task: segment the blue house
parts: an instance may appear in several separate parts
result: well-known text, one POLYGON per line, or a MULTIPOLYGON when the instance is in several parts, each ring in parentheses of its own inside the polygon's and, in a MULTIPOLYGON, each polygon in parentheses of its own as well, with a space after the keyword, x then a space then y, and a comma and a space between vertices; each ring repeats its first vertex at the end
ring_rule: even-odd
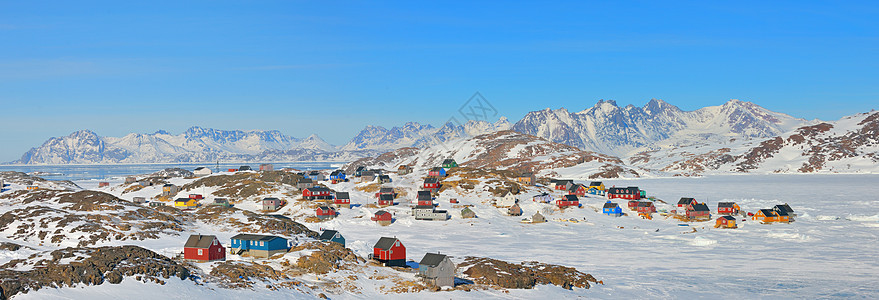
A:
POLYGON ((591 187, 587 189, 586 193, 596 195, 605 195, 605 191, 601 190, 598 189, 594 187, 591 187))
POLYGON ((330 180, 336 180, 343 181, 346 179, 346 175, 344 171, 340 170, 334 170, 330 175, 330 180))
POLYGON ((324 230, 321 234, 319 238, 322 241, 326 241, 335 242, 341 244, 344 248, 345 244, 345 239, 338 231, 334 230, 324 230))
POLYGON ((247 254, 253 257, 258 257, 267 258, 279 253, 285 253, 290 249, 288 240, 282 237, 266 235, 246 234, 239 234, 232 237, 231 240, 230 250, 235 254, 240 255, 247 254))
POLYGON ((604 204, 603 209, 603 213, 610 216, 616 216, 618 217, 622 215, 621 207, 616 203, 613 203, 609 201, 608 201, 604 204))

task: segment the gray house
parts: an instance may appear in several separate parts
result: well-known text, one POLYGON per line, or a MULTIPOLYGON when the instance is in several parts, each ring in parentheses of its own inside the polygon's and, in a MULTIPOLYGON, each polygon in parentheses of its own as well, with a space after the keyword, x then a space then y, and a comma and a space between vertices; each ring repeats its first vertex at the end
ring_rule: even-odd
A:
POLYGON ((390 183, 391 181, 391 177, 390 179, 389 175, 379 175, 378 177, 378 181, 381 183, 390 183))
POLYGON ((146 198, 144 197, 133 197, 132 202, 140 204, 145 203, 146 203, 146 198))
POLYGON ((377 176, 376 172, 373 170, 366 170, 361 172, 361 182, 370 182, 375 180, 377 176))
POLYGON ((469 208, 470 207, 465 207, 461 212, 462 218, 475 218, 477 217, 474 211, 469 208))
POLYGON ((445 255, 437 253, 427 253, 419 263, 419 267, 417 276, 421 277, 425 282, 433 286, 442 287, 446 286, 450 287, 454 287, 455 272, 456 268, 455 264, 451 261, 449 257, 445 255))
POLYGON ((283 201, 277 198, 265 198, 264 197, 262 205, 264 211, 273 211, 277 210, 283 205, 283 201))
POLYGON ((314 182, 309 178, 302 178, 297 182, 296 187, 299 189, 304 189, 311 188, 314 186, 314 182))
POLYGON ((208 205, 222 206, 227 207, 231 207, 231 205, 228 199, 229 198, 220 197, 216 197, 218 198, 214 198, 214 201, 208 205))
POLYGON ((449 220, 449 215, 447 211, 443 210, 437 210, 432 206, 420 205, 412 208, 412 215, 418 220, 444 221, 449 220))

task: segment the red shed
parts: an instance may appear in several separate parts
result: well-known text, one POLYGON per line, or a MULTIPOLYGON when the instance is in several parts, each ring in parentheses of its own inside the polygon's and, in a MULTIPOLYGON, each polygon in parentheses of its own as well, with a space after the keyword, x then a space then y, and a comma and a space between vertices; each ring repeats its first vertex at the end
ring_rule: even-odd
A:
POLYGON ((381 237, 378 242, 374 246, 374 250, 372 259, 382 263, 387 266, 395 266, 404 267, 406 258, 406 248, 397 238, 385 237, 381 237))
POLYGON ((383 210, 378 210, 374 215, 371 219, 371 220, 376 222, 384 226, 390 225, 392 222, 393 218, 392 214, 388 212, 383 210))
POLYGON ((189 194, 189 199, 192 199, 199 200, 203 199, 203 196, 200 194, 189 194))
POLYGON ((200 262, 207 262, 212 261, 225 260, 225 249, 214 235, 202 235, 191 235, 184 246, 184 259, 193 260, 200 262))
POLYGON ((231 172, 236 172, 239 170, 237 169, 229 169, 226 171, 231 172))
POLYGON ((109 182, 99 182, 98 187, 109 187, 110 183, 109 185, 109 182))

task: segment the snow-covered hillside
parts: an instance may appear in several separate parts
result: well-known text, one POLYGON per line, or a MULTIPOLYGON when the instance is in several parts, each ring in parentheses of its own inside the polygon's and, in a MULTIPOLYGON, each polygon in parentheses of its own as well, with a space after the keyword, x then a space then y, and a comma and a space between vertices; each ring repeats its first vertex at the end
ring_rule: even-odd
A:
POLYGON ((683 147, 693 141, 712 141, 733 138, 762 138, 771 137, 808 123, 804 120, 795 118, 781 113, 772 112, 750 102, 731 100, 721 106, 706 107, 693 111, 682 111, 677 107, 661 100, 653 99, 643 107, 628 106, 621 108, 612 100, 599 102, 594 106, 579 112, 570 112, 563 108, 555 110, 546 109, 529 113, 511 128, 516 131, 541 137, 554 142, 566 144, 586 150, 623 157, 648 149, 655 149, 660 146, 659 142, 683 147))

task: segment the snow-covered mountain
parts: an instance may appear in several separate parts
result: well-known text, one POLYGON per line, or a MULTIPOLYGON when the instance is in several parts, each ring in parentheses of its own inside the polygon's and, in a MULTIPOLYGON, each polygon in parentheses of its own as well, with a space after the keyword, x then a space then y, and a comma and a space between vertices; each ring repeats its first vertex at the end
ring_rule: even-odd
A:
POLYGON ((178 135, 172 135, 165 131, 158 131, 152 134, 132 133, 122 137, 102 137, 89 130, 78 131, 64 137, 52 137, 42 145, 25 153, 20 160, 12 163, 33 164, 86 164, 119 163, 197 162, 220 160, 260 160, 270 157, 282 160, 310 160, 351 159, 361 156, 349 152, 337 153, 336 148, 316 135, 303 139, 287 136, 278 131, 260 131, 222 130, 197 127, 193 127, 178 135))
POLYGON ((405 147, 428 147, 454 139, 470 137, 493 132, 510 129, 512 125, 505 117, 501 117, 498 121, 494 122, 470 120, 462 125, 458 125, 448 122, 439 128, 428 125, 423 125, 416 122, 409 122, 400 127, 395 126, 389 129, 379 126, 367 126, 347 144, 340 149, 345 150, 375 150, 388 151, 405 147))
POLYGON ((750 102, 731 100, 721 106, 711 106, 692 111, 684 111, 675 106, 661 100, 653 99, 642 108, 631 105, 621 108, 613 101, 600 101, 592 107, 579 112, 570 112, 563 108, 555 110, 546 109, 529 113, 511 128, 516 131, 542 137, 554 142, 562 143, 583 149, 618 156, 627 156, 636 152, 668 146, 673 147, 683 146, 692 141, 721 140, 732 138, 762 138, 771 137, 809 123, 805 120, 799 119, 780 113, 773 112, 750 102))

